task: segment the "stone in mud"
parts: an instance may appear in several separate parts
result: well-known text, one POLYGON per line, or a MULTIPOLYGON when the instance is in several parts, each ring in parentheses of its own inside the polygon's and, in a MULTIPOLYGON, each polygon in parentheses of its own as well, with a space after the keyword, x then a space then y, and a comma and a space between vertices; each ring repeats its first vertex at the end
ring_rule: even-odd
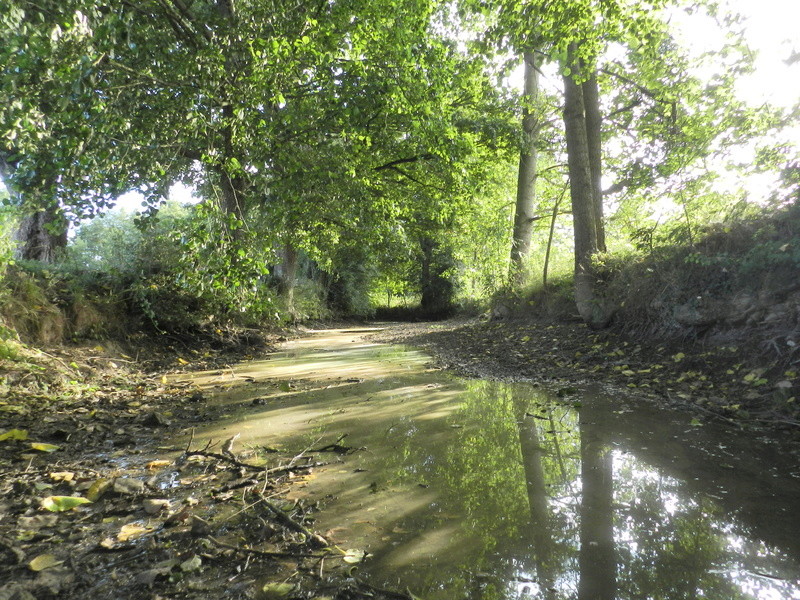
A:
POLYGON ((118 478, 114 480, 113 487, 113 491, 121 495, 137 495, 145 493, 145 485, 143 481, 137 479, 127 478, 118 478))
POLYGON ((146 513, 152 515, 158 514, 164 510, 168 509, 170 505, 170 501, 167 499, 145 499, 143 502, 143 507, 146 513))

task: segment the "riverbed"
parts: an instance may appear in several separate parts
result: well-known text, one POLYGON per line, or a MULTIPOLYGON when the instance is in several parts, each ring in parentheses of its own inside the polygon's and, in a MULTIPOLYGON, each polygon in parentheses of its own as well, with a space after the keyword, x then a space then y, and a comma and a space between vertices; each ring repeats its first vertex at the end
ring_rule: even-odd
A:
POLYGON ((317 331, 286 344, 282 351, 219 371, 183 374, 178 381, 205 390, 224 411, 222 418, 193 432, 196 440, 223 440, 236 435, 237 451, 276 449, 299 456, 327 446, 337 451, 315 454, 326 462, 293 487, 292 497, 321 506, 313 528, 343 548, 367 552, 356 571, 373 585, 409 591, 423 600, 465 598, 490 600, 643 598, 800 599, 800 466, 772 440, 697 421, 685 412, 661 409, 618 391, 587 385, 552 388, 527 383, 464 379, 432 366, 428 356, 411 348, 368 341, 369 329, 317 331))

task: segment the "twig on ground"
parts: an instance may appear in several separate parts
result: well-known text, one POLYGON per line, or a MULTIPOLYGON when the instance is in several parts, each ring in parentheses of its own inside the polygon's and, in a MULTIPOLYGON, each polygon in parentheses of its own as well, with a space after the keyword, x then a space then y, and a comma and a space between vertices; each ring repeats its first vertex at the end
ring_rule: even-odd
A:
POLYGON ((293 552, 267 551, 243 547, 225 543, 209 535, 208 539, 215 545, 219 547, 236 551, 242 553, 273 558, 325 558, 328 554, 297 553, 293 552))
POLYGON ((326 539, 320 535, 310 530, 296 521, 284 511, 266 498, 262 498, 261 501, 276 517, 279 523, 296 532, 304 534, 308 539, 313 541, 317 545, 325 547, 330 545, 326 539))

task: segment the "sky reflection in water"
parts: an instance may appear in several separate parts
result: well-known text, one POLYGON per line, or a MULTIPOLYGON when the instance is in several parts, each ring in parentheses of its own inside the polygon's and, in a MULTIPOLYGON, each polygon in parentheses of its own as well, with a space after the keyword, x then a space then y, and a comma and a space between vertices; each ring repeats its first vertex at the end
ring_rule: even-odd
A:
POLYGON ((408 349, 361 342, 349 332, 325 332, 267 360, 242 363, 231 372, 193 375, 193 384, 215 389, 220 401, 230 404, 231 416, 195 434, 197 439, 222 438, 240 431, 242 444, 276 446, 299 451, 320 439, 329 444, 345 432, 347 445, 366 448, 312 474, 295 494, 324 501, 316 528, 337 542, 372 552, 359 571, 374 584, 408 589, 425 600, 463 598, 487 600, 561 599, 800 599, 800 482, 796 458, 781 454, 767 444, 710 426, 691 427, 688 413, 672 413, 586 389, 561 399, 533 385, 458 379, 425 367, 426 356, 408 349), (256 396, 266 404, 250 406, 256 396))

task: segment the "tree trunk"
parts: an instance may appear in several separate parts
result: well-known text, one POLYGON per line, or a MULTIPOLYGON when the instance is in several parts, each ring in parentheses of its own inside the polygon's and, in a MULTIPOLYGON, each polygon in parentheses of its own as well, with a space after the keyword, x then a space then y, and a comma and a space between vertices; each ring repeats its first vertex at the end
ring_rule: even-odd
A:
POLYGON ((594 324, 596 320, 595 278, 593 273, 592 258, 597 251, 597 235, 593 200, 592 181, 586 126, 584 103, 582 87, 575 80, 580 77, 577 61, 573 60, 574 46, 571 44, 569 65, 573 73, 564 76, 565 102, 563 117, 565 125, 571 198, 573 217, 575 256, 575 297, 578 311, 582 319, 589 324, 594 324))
POLYGON ((447 273, 452 266, 452 258, 448 249, 443 247, 431 237, 423 236, 420 240, 421 257, 420 282, 421 294, 420 307, 423 314, 428 318, 435 319, 449 317, 453 310, 454 285, 447 273))
MULTIPOLYGON (((48 203, 45 207, 34 209, 23 216, 13 236, 18 245, 14 253, 16 258, 22 260, 32 260, 48 263, 54 263, 67 244, 67 223, 60 209, 56 203, 48 203)), ((15 191, 9 183, 9 179, 17 166, 7 161, 5 154, 0 151, 0 179, 5 183, 9 193, 20 208, 26 209, 22 195, 15 191)))
POLYGON ((548 283, 548 274, 549 264, 554 236, 555 225, 561 203, 566 192, 566 187, 565 187, 554 204, 549 228, 542 275, 542 288, 546 290, 548 283))
POLYGON ((287 242, 284 247, 283 252, 283 256, 280 273, 279 286, 279 292, 285 297, 287 305, 287 309, 290 314, 294 315, 294 293, 297 275, 298 255, 297 250, 291 242, 287 242))
POLYGON ((244 182, 240 174, 236 172, 230 172, 234 169, 232 164, 236 159, 234 148, 232 124, 234 117, 232 105, 227 103, 223 108, 223 116, 226 122, 223 132, 223 156, 224 162, 219 171, 222 194, 221 199, 221 209, 226 216, 233 217, 239 222, 243 222, 244 210, 244 196, 243 192, 244 182))
POLYGON ((524 103, 522 124, 523 134, 523 146, 520 153, 515 214, 511 253, 510 279, 513 287, 517 288, 524 284, 526 279, 525 262, 530 253, 535 195, 535 185, 537 174, 537 156, 536 147, 538 127, 535 105, 538 95, 539 86, 536 56, 534 51, 524 51, 524 103))
POLYGON ((599 92, 596 71, 592 71, 591 75, 582 83, 582 87, 585 115, 588 148, 592 185, 594 217, 598 251, 605 252, 606 248, 604 225, 602 182, 602 147, 601 134, 602 122, 599 103, 599 92))
POLYGON ((539 585, 543 592, 545 600, 555 599, 555 575, 553 568, 553 544, 551 530, 549 503, 545 481, 544 469, 542 463, 545 452, 538 434, 535 419, 524 414, 524 402, 515 398, 518 413, 522 413, 519 418, 518 423, 521 451, 531 518, 527 534, 532 545, 533 555, 539 585))
POLYGON ((67 226, 63 216, 57 206, 47 206, 23 217, 13 237, 19 244, 15 252, 16 258, 24 260, 33 260, 48 263, 53 263, 67 246, 67 226))

